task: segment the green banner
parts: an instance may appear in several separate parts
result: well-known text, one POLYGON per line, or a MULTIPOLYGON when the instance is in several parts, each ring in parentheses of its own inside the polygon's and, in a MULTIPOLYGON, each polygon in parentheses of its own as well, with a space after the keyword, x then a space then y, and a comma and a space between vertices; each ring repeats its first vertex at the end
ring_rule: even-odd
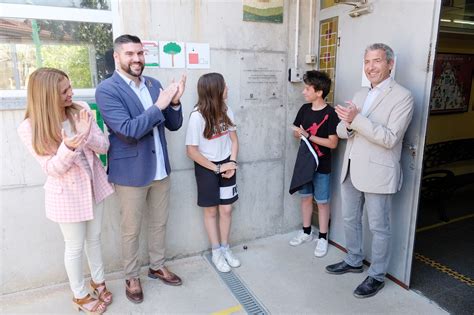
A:
MULTIPOLYGON (((89 103, 89 105, 91 109, 95 116, 94 117, 97 124, 102 131, 103 133, 105 130, 105 126, 104 122, 97 105, 96 103, 89 103)), ((102 162, 104 166, 107 166, 107 154, 100 154, 99 157, 102 162)))

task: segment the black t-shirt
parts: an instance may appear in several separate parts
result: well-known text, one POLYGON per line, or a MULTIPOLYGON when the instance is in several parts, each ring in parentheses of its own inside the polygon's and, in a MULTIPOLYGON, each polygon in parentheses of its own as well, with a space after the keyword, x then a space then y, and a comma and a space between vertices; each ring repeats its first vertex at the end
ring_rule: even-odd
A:
MULTIPOLYGON (((327 138, 331 135, 336 135, 336 129, 339 119, 335 111, 331 106, 327 105, 322 109, 316 111, 312 110, 312 103, 307 103, 302 106, 298 112, 293 124, 298 127, 302 125, 304 129, 312 135, 323 138, 327 138)), ((323 146, 312 143, 313 147, 319 158, 319 164, 317 172, 326 174, 331 172, 331 149, 323 146)))

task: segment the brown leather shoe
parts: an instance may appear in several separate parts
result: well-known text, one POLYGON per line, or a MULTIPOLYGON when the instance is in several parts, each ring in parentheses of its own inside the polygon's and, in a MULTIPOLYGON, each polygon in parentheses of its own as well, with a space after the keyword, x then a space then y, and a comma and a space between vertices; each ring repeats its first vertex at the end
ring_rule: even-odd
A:
POLYGON ((143 302, 143 293, 141 285, 140 280, 139 278, 131 278, 127 280, 126 281, 126 295, 128 299, 132 302, 137 304, 143 302))
POLYGON ((159 279, 163 281, 166 284, 174 286, 178 286, 182 284, 182 282, 181 278, 177 276, 177 275, 170 271, 165 267, 163 267, 155 271, 150 268, 149 271, 148 276, 151 278, 155 279, 159 279))

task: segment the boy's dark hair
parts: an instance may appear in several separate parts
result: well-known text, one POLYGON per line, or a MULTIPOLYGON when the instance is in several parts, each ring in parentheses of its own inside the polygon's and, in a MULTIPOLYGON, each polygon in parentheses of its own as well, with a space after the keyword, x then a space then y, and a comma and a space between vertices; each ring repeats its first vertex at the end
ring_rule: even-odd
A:
POLYGON ((114 40, 114 51, 118 51, 117 50, 122 44, 133 43, 141 43, 141 41, 139 37, 133 35, 125 34, 118 37, 114 40))
POLYGON ((324 72, 317 71, 315 70, 310 70, 312 71, 307 71, 303 76, 303 80, 305 84, 313 86, 314 90, 317 91, 323 91, 322 98, 324 99, 329 93, 331 86, 331 80, 328 75, 324 72))

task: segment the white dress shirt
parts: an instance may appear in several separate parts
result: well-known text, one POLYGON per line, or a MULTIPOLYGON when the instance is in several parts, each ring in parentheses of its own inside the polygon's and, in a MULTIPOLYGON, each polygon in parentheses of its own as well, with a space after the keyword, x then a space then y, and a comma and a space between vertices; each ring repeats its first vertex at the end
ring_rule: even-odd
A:
MULTIPOLYGON (((393 78, 389 77, 383 81, 376 86, 370 88, 360 113, 362 116, 367 117, 367 114, 369 110, 372 106, 376 98, 388 88, 392 79, 393 78)), ((351 136, 355 132, 351 130, 352 131, 348 131, 348 135, 351 136)), ((353 158, 352 157, 352 149, 349 155, 349 159, 353 158)))
POLYGON ((393 80, 389 77, 383 81, 376 86, 374 87, 369 88, 369 91, 364 103, 364 104, 361 110, 361 114, 366 117, 368 112, 376 98, 388 88, 391 80, 393 80))

